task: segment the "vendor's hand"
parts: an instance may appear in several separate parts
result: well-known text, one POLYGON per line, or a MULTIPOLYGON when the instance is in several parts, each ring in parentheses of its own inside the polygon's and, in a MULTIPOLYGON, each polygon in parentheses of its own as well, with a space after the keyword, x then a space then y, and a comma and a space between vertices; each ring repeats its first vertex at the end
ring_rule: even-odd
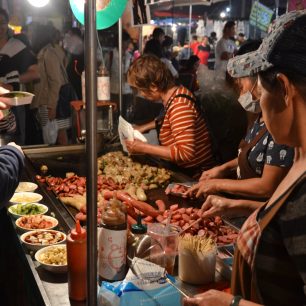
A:
POLYGON ((198 198, 201 196, 207 197, 209 194, 216 194, 218 191, 218 179, 212 179, 210 180, 204 180, 200 181, 196 184, 191 187, 185 194, 186 196, 190 197, 194 197, 198 198))
POLYGON ((233 298, 233 296, 232 295, 221 291, 214 290, 210 290, 206 292, 201 294, 196 295, 192 298, 185 298, 183 301, 183 305, 186 306, 228 306, 230 305, 233 298))
POLYGON ((48 116, 49 120, 54 120, 56 117, 56 109, 54 108, 48 108, 48 116))
POLYGON ((11 146, 12 146, 19 150, 24 156, 24 154, 22 148, 14 142, 11 142, 6 145, 11 146))
POLYGON ((139 140, 135 139, 134 141, 129 141, 127 140, 125 141, 127 149, 130 154, 140 153, 144 153, 143 150, 145 143, 139 140))
POLYGON ((233 209, 231 203, 231 199, 229 199, 219 196, 213 195, 209 195, 203 204, 201 209, 202 213, 202 218, 207 218, 220 215, 224 215, 225 213, 232 214, 231 210, 233 209))
POLYGON ((204 180, 220 178, 224 178, 224 172, 220 166, 218 166, 203 172, 199 180, 199 181, 204 180))
POLYGON ((3 110, 11 108, 10 107, 10 105, 6 104, 6 98, 2 98, 4 97, 0 98, 0 110, 3 110))

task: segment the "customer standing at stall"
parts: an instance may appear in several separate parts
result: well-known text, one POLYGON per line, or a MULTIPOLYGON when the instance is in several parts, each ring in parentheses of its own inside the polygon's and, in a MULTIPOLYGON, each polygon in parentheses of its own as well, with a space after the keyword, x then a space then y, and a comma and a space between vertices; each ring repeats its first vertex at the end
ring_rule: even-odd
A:
POLYGON ((126 141, 128 150, 131 154, 136 153, 150 154, 173 162, 191 174, 195 174, 202 169, 207 169, 214 165, 214 160, 212 152, 210 136, 204 119, 196 107, 192 93, 182 86, 176 86, 174 78, 164 63, 154 56, 150 55, 144 55, 135 61, 131 66, 128 72, 128 82, 140 95, 149 100, 154 101, 162 101, 164 108, 163 116, 154 122, 139 127, 140 132, 144 132, 154 128, 156 122, 156 129, 159 130, 159 139, 160 145, 152 145, 138 140, 130 141, 126 141))
MULTIPOLYGON (((36 58, 28 47, 22 42, 14 37, 10 37, 8 25, 9 21, 9 17, 6 11, 0 8, 0 85, 10 90, 20 90, 20 84, 25 84, 35 80, 39 79, 39 75, 36 58)), ((12 107, 12 112, 15 114, 17 126, 16 132, 13 134, 11 138, 21 145, 25 145, 25 130, 26 126, 25 119, 25 106, 12 107)))
POLYGON ((306 256, 306 132, 306 10, 291 12, 277 19, 270 32, 263 42, 259 50, 233 59, 230 66, 230 74, 235 77, 242 77, 259 73, 258 87, 261 93, 260 103, 263 113, 264 120, 275 141, 295 147, 295 158, 294 163, 288 174, 280 184, 268 202, 254 212, 244 224, 238 237, 232 276, 232 294, 211 290, 184 301, 185 306, 204 305, 233 306, 269 305, 273 306, 292 305, 298 306, 306 304, 306 270, 305 266, 306 256))
MULTIPOLYGON (((34 89, 35 98, 34 99, 31 106, 33 108, 38 108, 38 113, 43 130, 47 125, 48 121, 55 120, 58 130, 53 132, 57 135, 56 143, 62 145, 67 145, 68 143, 67 129, 71 127, 71 118, 61 119, 56 119, 56 112, 60 89, 62 85, 68 83, 66 71, 66 62, 67 60, 63 48, 54 40, 56 29, 50 24, 46 25, 42 25, 38 28, 37 39, 37 44, 33 44, 33 48, 37 55, 41 80, 35 84, 34 89)), ((51 144, 47 138, 43 132, 44 142, 51 144)))
MULTIPOLYGON (((232 194, 246 198, 266 199, 270 197, 276 188, 287 173, 292 165, 294 152, 293 148, 275 143, 274 139, 268 131, 264 122, 259 102, 260 94, 258 90, 257 76, 243 76, 235 79, 240 95, 238 100, 243 108, 250 114, 256 117, 245 138, 240 143, 238 153, 238 157, 226 163, 203 172, 199 182, 188 191, 189 194, 194 194, 198 197, 201 195, 207 196, 212 194, 225 193, 232 194), (237 179, 232 179, 234 175, 237 179)), ((252 51, 257 50, 261 42, 257 41, 250 41, 240 48, 238 52, 239 55, 252 51)))
POLYGON ((228 60, 233 57, 235 53, 237 50, 237 48, 233 39, 232 39, 235 35, 236 31, 235 28, 236 26, 234 21, 228 21, 224 26, 223 31, 223 35, 220 40, 217 41, 215 52, 215 70, 217 78, 222 79, 224 80, 226 75, 226 71, 228 60))

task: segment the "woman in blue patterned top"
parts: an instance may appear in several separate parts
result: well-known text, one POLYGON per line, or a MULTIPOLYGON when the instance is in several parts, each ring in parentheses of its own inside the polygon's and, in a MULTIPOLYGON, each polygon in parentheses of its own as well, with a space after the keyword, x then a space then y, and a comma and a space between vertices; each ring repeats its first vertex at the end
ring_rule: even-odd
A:
MULTIPOLYGON (((224 164, 203 172, 198 184, 194 185, 188 192, 188 194, 195 194, 197 198, 202 195, 206 196, 221 193, 231 194, 246 199, 266 199, 270 197, 280 182, 288 172, 293 162, 294 153, 293 148, 275 143, 271 135, 266 127, 262 117, 259 101, 260 96, 258 89, 257 75, 255 76, 246 76, 235 79, 240 95, 238 101, 245 110, 257 117, 252 126, 247 133, 246 137, 240 142, 238 153, 238 157, 224 164)), ((238 55, 257 50, 261 41, 251 41, 240 48, 238 55)), ((227 199, 217 196, 209 197, 210 201, 226 202, 229 205, 236 205, 236 200, 227 199)))
MULTIPOLYGON (((254 211, 244 224, 238 236, 235 251, 233 270, 231 277, 231 294, 214 290, 210 290, 202 294, 185 300, 184 306, 253 306, 258 305, 281 306, 299 306, 306 305, 306 169, 306 10, 290 12, 278 18, 272 26, 272 30, 264 40, 258 51, 241 56, 231 60, 232 68, 229 73, 237 77, 259 73, 258 87, 261 94, 260 103, 267 128, 276 142, 286 144, 295 148, 295 156, 293 165, 286 176, 279 185, 269 200, 254 211)), ((212 214, 205 212, 205 217, 212 214)), ((221 212, 226 213, 226 209, 221 212)))

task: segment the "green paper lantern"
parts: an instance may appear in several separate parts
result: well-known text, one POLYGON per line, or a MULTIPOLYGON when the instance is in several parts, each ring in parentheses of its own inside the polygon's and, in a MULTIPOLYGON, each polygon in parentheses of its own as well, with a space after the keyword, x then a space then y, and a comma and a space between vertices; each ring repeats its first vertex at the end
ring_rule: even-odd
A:
MULTIPOLYGON (((116 23, 122 15, 124 11, 127 4, 127 0, 111 0, 105 8, 101 10, 97 10, 96 15, 96 26, 98 30, 104 29, 109 27, 116 23)), ((84 25, 84 6, 85 0, 69 0, 72 11, 74 15, 79 22, 84 25)))

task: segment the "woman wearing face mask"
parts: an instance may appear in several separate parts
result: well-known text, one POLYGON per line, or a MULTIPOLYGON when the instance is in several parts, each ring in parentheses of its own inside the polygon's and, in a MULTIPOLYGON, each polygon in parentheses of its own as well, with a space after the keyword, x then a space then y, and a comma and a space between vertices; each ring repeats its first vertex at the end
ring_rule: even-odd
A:
MULTIPOLYGON (((248 76, 235 79, 240 95, 238 101, 246 111, 256 117, 255 121, 247 133, 246 137, 240 142, 237 158, 224 164, 203 172, 198 184, 194 185, 188 192, 189 195, 204 196, 221 193, 226 193, 253 199, 265 199, 269 198, 292 165, 294 153, 293 149, 284 145, 276 144, 266 127, 262 117, 259 101, 260 96, 258 90, 257 76, 248 76), (235 177, 239 179, 228 179, 235 177)), ((238 55, 257 50, 261 42, 254 41, 248 43, 240 48, 238 55)), ((219 197, 214 198, 210 197, 210 201, 220 201, 219 197)))

